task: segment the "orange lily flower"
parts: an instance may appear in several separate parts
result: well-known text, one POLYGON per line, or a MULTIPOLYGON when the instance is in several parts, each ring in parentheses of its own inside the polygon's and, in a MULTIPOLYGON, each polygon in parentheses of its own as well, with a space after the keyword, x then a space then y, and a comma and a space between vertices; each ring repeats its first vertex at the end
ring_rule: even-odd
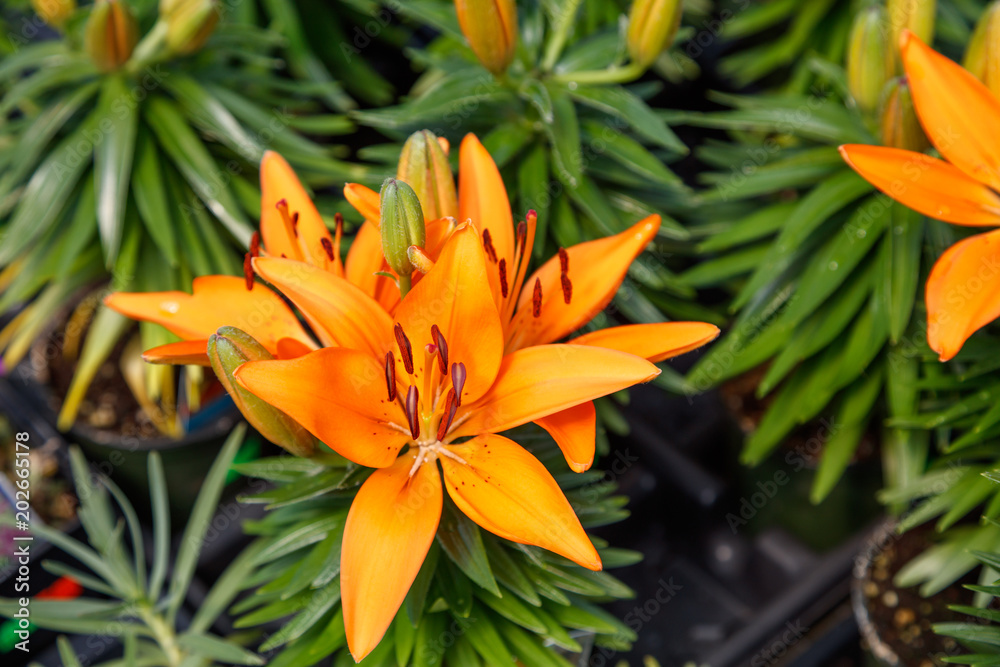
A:
MULTIPOLYGON (((653 214, 618 235, 565 248, 526 278, 535 236, 536 217, 533 211, 515 228, 508 195, 495 162, 476 136, 468 133, 461 143, 459 159, 458 220, 471 220, 480 232, 487 258, 490 289, 500 313, 506 353, 561 340, 581 328, 610 303, 624 279, 631 264, 653 239, 660 228, 660 217, 653 214)), ((612 327, 568 341, 573 344, 596 346, 623 351, 657 362, 691 351, 715 339, 720 334, 717 326, 699 322, 668 322, 612 327)), ((595 455, 596 411, 590 401, 535 421, 554 438, 574 472, 589 470, 595 455)), ((378 194, 362 185, 347 184, 344 197, 370 222, 378 219, 378 194)))
MULTIPOLYGON (((373 274, 384 269, 378 230, 362 229, 347 255, 346 262, 341 260, 342 221, 338 214, 336 231, 332 237, 304 187, 288 163, 277 153, 268 150, 261 161, 262 212, 259 238, 256 234, 246 261, 246 277, 206 276, 194 279, 192 294, 179 291, 143 293, 113 293, 104 302, 111 308, 131 318, 159 323, 184 340, 147 350, 143 356, 148 362, 209 365, 206 350, 208 338, 224 325, 236 326, 252 336, 277 358, 290 358, 317 349, 318 345, 304 329, 295 314, 280 297, 262 285, 254 285, 250 262, 257 255, 288 258, 340 277, 346 277, 369 295, 377 297, 384 289, 373 274)), ((338 345, 335 333, 316 323, 306 311, 305 316, 323 345, 338 345)))
MULTIPOLYGON (((910 32, 902 35, 901 53, 917 115, 928 137, 945 160, 910 151, 865 145, 846 145, 839 148, 847 163, 882 192, 918 212, 951 223, 968 226, 1000 226, 1000 101, 968 71, 930 48, 910 32)), ((1000 230, 965 238, 948 249, 935 264, 928 279, 925 295, 928 313, 928 343, 944 362, 954 357, 973 333, 1000 316, 1000 230)))
POLYGON ((509 540, 541 546, 595 571, 601 568, 600 558, 554 479, 531 454, 499 433, 656 377, 660 370, 644 359, 621 351, 586 345, 537 345, 504 355, 504 329, 492 295, 485 249, 475 228, 463 224, 455 230, 433 267, 399 304, 394 317, 347 280, 291 260, 259 257, 253 260, 255 271, 325 327, 340 321, 344 346, 326 347, 294 359, 247 362, 234 375, 247 390, 282 411, 348 459, 377 469, 362 487, 351 507, 345 529, 341 569, 344 614, 350 651, 359 661, 380 642, 419 570, 436 531, 443 501, 441 479, 455 505, 483 528, 509 540), (325 312, 350 295, 353 312, 325 312))

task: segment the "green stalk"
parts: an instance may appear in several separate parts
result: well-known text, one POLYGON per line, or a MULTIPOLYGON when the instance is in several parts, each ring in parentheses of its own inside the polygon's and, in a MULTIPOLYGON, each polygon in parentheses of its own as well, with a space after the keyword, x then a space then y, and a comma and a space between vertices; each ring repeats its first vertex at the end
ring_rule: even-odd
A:
POLYGON ((592 84, 614 84, 627 83, 635 80, 643 74, 645 68, 633 62, 623 66, 615 66, 602 70, 593 70, 577 72, 569 72, 552 76, 550 80, 563 84, 574 83, 587 85, 592 84))
POLYGON ((567 40, 580 4, 582 0, 568 0, 547 44, 541 65, 542 71, 551 71, 562 52, 567 40))

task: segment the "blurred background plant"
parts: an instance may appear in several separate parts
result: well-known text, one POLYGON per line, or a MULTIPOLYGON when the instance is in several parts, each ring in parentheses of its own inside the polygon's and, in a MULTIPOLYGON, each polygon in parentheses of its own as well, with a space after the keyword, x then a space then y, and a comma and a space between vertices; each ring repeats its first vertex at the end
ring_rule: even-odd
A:
MULTIPOLYGON (((133 504, 111 480, 91 469, 78 448, 69 450, 74 480, 80 503, 78 515, 86 533, 86 544, 41 523, 32 523, 32 534, 75 558, 89 573, 52 559, 42 562, 43 568, 59 576, 68 576, 89 593, 74 599, 31 599, 31 624, 61 633, 117 638, 122 644, 124 656, 100 664, 130 665, 153 664, 170 666, 223 664, 262 665, 264 660, 244 647, 253 637, 237 633, 223 638, 213 627, 244 585, 239 575, 249 555, 237 557, 196 608, 185 607, 201 548, 220 500, 230 467, 242 443, 245 427, 238 427, 231 435, 208 472, 174 556, 172 551, 167 484, 159 454, 153 451, 148 458, 150 504, 152 509, 151 552, 146 552, 143 525, 133 504)), ((80 667, 88 658, 81 660, 66 637, 59 637, 59 651, 64 667, 80 667)), ((13 619, 21 608, 19 600, 0 598, 0 615, 13 619)))
MULTIPOLYGON (((5 4, 7 55, 0 64, 0 220, 0 312, 22 307, 0 333, 4 366, 12 370, 40 335, 66 322, 60 353, 76 369, 58 420, 62 429, 71 426, 92 379, 132 324, 99 304, 109 278, 112 290, 181 290, 200 274, 239 274, 241 253, 256 226, 260 203, 255 171, 265 148, 280 150, 312 187, 320 188, 368 178, 366 169, 343 161, 346 150, 329 142, 353 128, 340 112, 356 105, 333 77, 347 68, 324 69, 304 39, 298 9, 290 0, 269 0, 260 14, 252 1, 226 6, 210 0, 100 0, 84 7, 68 0, 32 0, 35 13, 5 4)), ((174 375, 170 367, 141 365, 137 351, 174 339, 164 328, 145 324, 139 326, 140 343, 126 345, 121 357, 128 386, 162 433, 180 435, 174 375)), ((367 90, 376 101, 389 93, 383 81, 354 62, 355 72, 368 80, 367 88, 352 78, 351 90, 367 90)), ((190 367, 184 380, 186 408, 198 409, 203 373, 190 367)), ((321 211, 333 215, 333 200, 319 199, 321 211)))
MULTIPOLYGON (((1000 413, 994 406, 998 382, 994 338, 989 332, 978 335, 955 361, 942 365, 927 345, 922 287, 932 264, 964 231, 895 204, 851 171, 836 152, 841 143, 869 143, 920 151, 931 148, 917 120, 898 58, 897 37, 906 27, 985 79, 995 57, 994 2, 911 1, 791 3, 775 0, 740 10, 735 4, 721 34, 738 42, 720 68, 739 85, 767 86, 765 90, 743 95, 716 94, 712 99, 729 109, 706 113, 667 113, 668 121, 724 131, 724 139, 707 139, 695 153, 711 169, 700 177, 706 185, 688 225, 694 243, 693 265, 678 278, 731 318, 727 333, 697 363, 687 377, 687 392, 699 393, 741 376, 752 380, 743 404, 762 401, 763 417, 744 421, 748 435, 741 458, 752 466, 772 455, 795 430, 822 418, 836 426, 825 437, 810 496, 815 504, 827 498, 867 437, 880 442, 885 488, 879 498, 898 516, 903 532, 934 519, 941 538, 897 574, 898 586, 919 585, 927 596, 952 584, 978 565, 972 551, 1000 549, 1000 529, 990 521, 1000 515, 1000 497, 983 474, 1000 464, 1000 413), (980 526, 971 521, 977 509, 985 514, 980 526)), ((987 567, 982 579, 997 577, 987 567)))

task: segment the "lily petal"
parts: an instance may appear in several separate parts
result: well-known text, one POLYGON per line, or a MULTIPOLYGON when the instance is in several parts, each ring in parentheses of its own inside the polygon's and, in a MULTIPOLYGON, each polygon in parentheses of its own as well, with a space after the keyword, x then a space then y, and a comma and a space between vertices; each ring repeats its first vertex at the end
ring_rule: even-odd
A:
POLYGON ((512 267, 515 241, 512 213, 506 189, 496 165, 489 153, 474 134, 466 134, 461 143, 459 157, 459 222, 470 220, 481 233, 488 231, 498 258, 506 258, 507 265, 512 267))
POLYGON ((491 296, 486 271, 485 255, 474 227, 466 225, 456 230, 432 269, 416 285, 398 307, 395 318, 413 345, 416 376, 422 377, 425 372, 435 373, 436 363, 425 369, 424 346, 434 342, 432 326, 437 325, 446 340, 449 350, 449 363, 464 363, 468 374, 461 402, 472 402, 484 394, 496 377, 503 353, 503 334, 499 315, 491 296))
POLYGON ((435 465, 421 465, 412 479, 409 474, 415 456, 403 455, 392 466, 374 472, 362 486, 352 504, 345 525, 341 561, 341 594, 348 647, 355 660, 360 661, 378 645, 405 598, 432 544, 440 519, 443 500, 440 478, 435 465))
POLYGON ((901 54, 911 88, 914 105, 920 122, 934 145, 946 159, 971 177, 990 186, 995 190, 1000 190, 1000 103, 987 87, 957 63, 937 53, 908 30, 902 37, 901 54))
POLYGON ((559 447, 573 472, 584 472, 592 466, 595 454, 596 436, 596 411, 592 400, 536 420, 536 424, 546 430, 553 438, 559 447))
POLYGON ((377 222, 365 221, 359 229, 348 253, 345 265, 345 277, 381 304, 387 312, 393 312, 399 302, 399 291, 393 281, 386 277, 377 274, 383 272, 391 273, 391 269, 386 262, 382 253, 380 233, 377 222))
POLYGON ((558 256, 549 260, 527 279, 518 303, 518 309, 510 329, 509 351, 534 345, 550 343, 568 335, 589 321, 610 302, 625 276, 630 265, 654 237, 660 226, 660 216, 652 215, 635 224, 629 229, 614 236, 587 242, 565 249, 569 260, 568 276, 572 284, 570 304, 566 304, 561 278, 561 264, 558 256), (536 318, 532 312, 533 288, 537 278, 542 294, 540 314, 536 318))
POLYGON ((151 363, 181 365, 196 365, 207 366, 211 365, 206 352, 208 340, 193 340, 176 342, 158 346, 143 352, 142 357, 146 362, 151 363))
POLYGON ((924 154, 900 149, 855 144, 840 146, 840 152, 845 161, 860 175, 881 191, 908 207, 931 217, 957 224, 973 226, 1000 224, 1000 197, 985 185, 951 164, 924 154))
POLYGON ((938 260, 931 271, 926 287, 926 300, 928 312, 928 343, 944 362, 957 354, 966 340, 976 331, 1000 316, 1000 229, 967 238, 950 247, 938 260))
MULTIPOLYGON (((501 432, 634 385, 649 381, 661 372, 658 368, 644 359, 624 352, 596 347, 561 344, 529 347, 504 356, 496 381, 477 403, 465 409, 471 414, 456 430, 456 435, 473 435, 501 432)), ((463 416, 460 408, 459 419, 463 416)))
POLYGON ((113 293, 103 300, 107 306, 118 312, 134 319, 158 323, 185 340, 206 340, 222 326, 234 326, 251 335, 272 354, 277 354, 277 342, 282 338, 293 338, 314 350, 316 345, 302 328, 296 316, 280 297, 260 284, 248 292, 244 279, 230 276, 202 276, 193 280, 193 294, 177 291, 142 293, 113 293))
POLYGON ((503 538, 520 543, 536 545, 561 555, 591 570, 600 570, 602 566, 600 558, 571 506, 559 486, 546 469, 535 457, 515 442, 499 435, 482 435, 468 442, 448 448, 465 462, 446 457, 440 458, 448 493, 459 509, 483 528, 503 538))
POLYGON ((570 340, 569 344, 588 345, 618 350, 639 356, 655 363, 677 356, 698 348, 717 338, 720 332, 719 328, 711 324, 699 322, 666 322, 612 327, 595 331, 570 340))
POLYGON ((310 197, 292 168, 281 155, 273 151, 266 151, 262 159, 260 171, 262 198, 261 203, 261 234, 264 248, 268 254, 277 257, 284 255, 289 258, 297 258, 322 264, 321 260, 325 255, 321 239, 332 241, 329 231, 310 197), (299 242, 289 235, 276 204, 281 200, 285 200, 291 213, 298 213, 298 233, 309 254, 308 258, 303 256, 299 242))
POLYGON ((367 353, 343 348, 324 348, 298 358, 289 360, 252 361, 241 365, 234 374, 240 384, 252 393, 287 414, 340 454, 361 465, 369 467, 386 467, 394 462, 399 451, 409 439, 409 434, 395 425, 406 424, 406 419, 397 402, 389 401, 383 364, 367 353))
POLYGON ((346 200, 363 216, 365 220, 374 223, 377 227, 380 222, 380 201, 379 194, 373 190, 363 185, 352 183, 346 183, 344 189, 344 195, 346 200))
POLYGON ((391 342, 392 319, 378 303, 346 279, 304 262, 268 257, 259 257, 253 260, 254 270, 265 280, 273 285, 292 301, 306 317, 325 346, 336 346, 366 351, 376 358, 386 353, 391 342))

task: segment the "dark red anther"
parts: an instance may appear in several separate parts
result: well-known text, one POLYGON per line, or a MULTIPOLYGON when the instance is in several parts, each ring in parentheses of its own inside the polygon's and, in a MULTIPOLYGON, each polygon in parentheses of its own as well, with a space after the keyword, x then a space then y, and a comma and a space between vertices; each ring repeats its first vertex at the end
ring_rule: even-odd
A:
POLYGON ((344 216, 339 212, 334 213, 335 227, 335 234, 339 237, 342 233, 344 225, 344 216))
POLYGON ((490 260, 495 263, 498 261, 496 252, 492 242, 491 235, 488 229, 484 229, 482 233, 482 237, 485 251, 490 260))
POLYGON ((568 273, 569 265, 569 257, 567 251, 561 247, 558 252, 559 259, 560 263, 560 272, 564 274, 568 273))
POLYGON ((394 332, 398 348, 401 354, 401 359, 408 374, 413 374, 414 370, 412 348, 409 340, 403 330, 401 324, 397 323, 394 328, 394 332))
POLYGON ((386 353, 385 364, 385 377, 387 385, 388 395, 389 402, 395 401, 397 395, 396 388, 395 361, 393 353, 390 351, 386 353))
POLYGON ((281 253, 280 257, 286 259, 287 259, 287 255, 285 253, 281 253))
POLYGON ((464 363, 460 362, 451 365, 451 370, 452 384, 456 394, 456 401, 457 405, 461 405, 461 396, 467 376, 467 372, 464 363))
POLYGON ((291 217, 293 232, 296 239, 299 235, 298 229, 299 217, 299 212, 294 212, 291 217))
POLYGON ((321 237, 321 244, 325 253, 327 256, 329 261, 334 261, 334 252, 333 245, 330 239, 326 237, 321 237))
MULTIPOLYGON (((525 248, 527 232, 527 225, 525 221, 522 221, 518 223, 516 230, 516 245, 523 250, 525 248)), ((529 211, 529 217, 535 212, 533 211, 529 211)))
POLYGON ((414 440, 418 439, 420 435, 419 412, 419 393, 415 385, 410 385, 406 399, 406 414, 411 435, 414 440))
POLYGON ((506 266, 506 259, 500 258, 498 267, 500 282, 501 294, 504 299, 508 296, 508 286, 506 266))
POLYGON ((533 289, 532 306, 532 315, 536 318, 540 316, 542 304, 542 291, 540 279, 536 278, 533 289))
POLYGON ((572 296, 572 283, 567 274, 562 272, 561 277, 561 285, 565 304, 570 304, 572 296))
POLYGON ((446 375, 448 367, 449 351, 447 341, 436 324, 431 327, 432 337, 436 344, 439 355, 438 357, 439 367, 442 375, 446 375))
POLYGON ((252 291, 254 284, 254 274, 252 264, 252 258, 249 252, 245 254, 244 265, 244 273, 246 288, 248 291, 252 291))
POLYGON ((439 441, 444 439, 454 419, 457 409, 459 406, 456 400, 456 394, 454 389, 449 389, 445 403, 444 414, 439 424, 437 435, 439 441))
POLYGON ((260 235, 259 231, 255 231, 251 237, 250 248, 249 252, 250 252, 251 257, 258 257, 260 249, 260 235))

